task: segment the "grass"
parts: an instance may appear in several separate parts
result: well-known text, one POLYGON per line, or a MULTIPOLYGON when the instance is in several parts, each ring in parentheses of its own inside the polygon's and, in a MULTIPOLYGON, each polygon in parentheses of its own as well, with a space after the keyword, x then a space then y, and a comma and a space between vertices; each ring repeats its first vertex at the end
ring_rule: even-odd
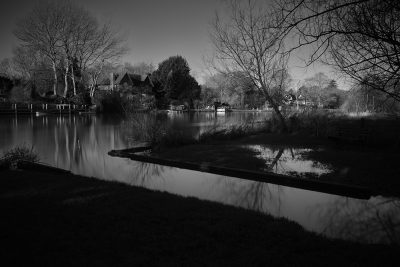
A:
MULTIPOLYGON (((349 114, 320 110, 297 112, 287 115, 288 128, 290 133, 295 134, 307 135, 319 138, 327 138, 332 135, 335 135, 338 128, 344 128, 348 129, 356 135, 363 131, 367 131, 369 133, 366 142, 363 146, 369 146, 376 147, 383 146, 393 148, 393 145, 398 148, 400 147, 400 139, 399 135, 400 131, 400 121, 399 117, 386 117, 379 114, 373 116, 363 117, 354 117, 349 114)), ((268 123, 273 124, 274 120, 272 120, 268 123)))
POLYGON ((174 148, 181 146, 197 144, 217 143, 220 141, 232 141, 251 136, 265 133, 274 135, 283 136, 288 139, 292 139, 292 136, 296 136, 301 140, 307 140, 308 143, 316 143, 312 139, 328 143, 328 138, 336 133, 339 128, 345 128, 356 135, 366 130, 369 134, 366 141, 363 145, 366 146, 378 147, 383 146, 387 148, 400 147, 400 120, 397 118, 377 118, 373 117, 365 118, 355 118, 344 115, 326 111, 313 111, 294 112, 287 115, 288 133, 284 134, 280 132, 280 123, 274 116, 266 121, 260 124, 250 121, 244 123, 240 125, 227 126, 219 125, 213 127, 200 134, 197 138, 185 129, 180 129, 161 116, 166 114, 153 114, 153 116, 137 116, 133 117, 131 127, 135 128, 134 138, 148 143, 157 151, 174 148))
POLYGON ((199 136, 198 141, 200 143, 205 143, 209 142, 218 141, 235 140, 241 138, 258 133, 259 133, 263 130, 261 129, 257 129, 251 124, 244 124, 240 125, 235 125, 225 128, 220 129, 216 128, 213 128, 203 133, 199 136))
POLYGON ((140 140, 141 142, 145 142, 155 150, 159 150, 166 147, 179 146, 194 143, 196 142, 195 138, 190 135, 182 130, 176 129, 164 118, 165 114, 149 113, 151 114, 136 114, 129 119, 127 127, 133 128, 134 129, 132 137, 136 140, 140 140))
POLYGON ((330 166, 331 173, 308 178, 376 189, 388 195, 400 195, 400 183, 397 177, 400 172, 397 162, 400 157, 398 150, 400 146, 400 120, 396 118, 384 118, 380 117, 356 118, 325 111, 308 111, 288 114, 288 124, 290 132, 285 134, 277 133, 279 123, 273 119, 261 126, 251 122, 236 126, 224 127, 219 125, 204 132, 197 138, 182 130, 178 130, 161 120, 155 120, 149 123, 141 119, 143 133, 148 133, 148 139, 153 148, 152 156, 196 163, 205 163, 225 167, 247 169, 259 171, 265 170, 266 166, 265 160, 259 159, 257 153, 242 146, 248 145, 260 145, 278 149, 285 148, 313 148, 314 150, 303 155, 304 159, 330 166), (349 133, 357 137, 359 133, 366 129, 368 134, 363 142, 358 144, 346 143, 334 143, 327 138, 334 134, 339 127, 347 128, 349 133))
POLYGON ((400 180, 398 179, 400 171, 400 167, 398 163, 400 158, 400 152, 392 150, 354 149, 347 147, 332 149, 329 148, 310 151, 303 157, 324 164, 330 165, 333 171, 327 174, 324 174, 318 178, 319 180, 330 181, 341 183, 357 185, 372 188, 382 192, 387 195, 391 195, 400 196, 400 180))
POLYGON ((219 125, 209 129, 201 134, 196 138, 189 132, 174 125, 163 117, 165 114, 136 114, 128 120, 128 126, 134 129, 132 137, 136 140, 139 140, 148 144, 152 147, 154 151, 159 151, 172 148, 177 147, 195 144, 201 144, 224 140, 235 140, 252 134, 259 133, 261 130, 254 127, 254 123, 247 123, 237 126, 223 127, 219 125))
POLYGON ((8 262, 14 265, 65 266, 130 266, 134 265, 169 266, 183 265, 214 266, 267 266, 338 266, 342 265, 367 266, 391 266, 399 264, 399 247, 386 245, 369 245, 337 240, 331 240, 305 230, 296 223, 250 211, 192 198, 186 198, 160 192, 68 174, 53 174, 40 172, 10 171, 2 171, 0 182, 0 208, 2 215, 0 222, 0 234, 2 246, 0 253, 3 262, 8 262))
MULTIPOLYGON (((275 150, 277 156, 279 149, 287 149, 306 148, 307 152, 302 153, 301 160, 310 161, 327 166, 332 172, 318 176, 308 175, 304 178, 364 187, 379 191, 387 195, 400 196, 400 180, 397 178, 400 172, 399 160, 400 154, 394 147, 390 148, 385 146, 371 148, 346 144, 338 145, 323 137, 314 137, 307 134, 267 134, 263 133, 244 137, 236 140, 217 140, 201 143, 178 147, 173 147, 163 150, 151 152, 153 156, 167 159, 197 163, 205 163, 223 167, 245 169, 253 171, 264 171, 268 164, 265 159, 260 158, 258 153, 246 147, 250 145, 257 145, 275 150)), ((295 169, 293 175, 297 174, 295 169)))
POLYGON ((39 158, 38 154, 34 151, 34 147, 24 144, 8 150, 4 152, 1 159, 0 160, 0 169, 3 169, 12 168, 16 169, 19 161, 38 162, 39 158))

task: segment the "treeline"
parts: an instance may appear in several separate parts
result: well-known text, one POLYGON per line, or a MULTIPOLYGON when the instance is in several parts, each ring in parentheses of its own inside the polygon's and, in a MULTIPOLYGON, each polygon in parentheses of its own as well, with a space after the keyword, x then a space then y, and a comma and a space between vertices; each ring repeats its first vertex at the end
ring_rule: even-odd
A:
MULTIPOLYGON (((229 73, 218 73, 207 78, 205 84, 202 88, 200 104, 207 106, 213 105, 216 101, 229 104, 231 107, 246 109, 261 109, 270 106, 264 94, 254 85, 249 77, 243 72, 236 71, 229 73)), ((281 100, 275 102, 282 107, 294 104, 296 100, 309 103, 313 107, 336 109, 340 108, 347 100, 349 92, 339 89, 337 83, 334 79, 330 79, 326 74, 319 72, 313 76, 302 81, 300 88, 295 88, 288 74, 286 74, 285 83, 275 90, 274 98, 281 100)))
POLYGON ((35 92, 42 96, 60 96, 64 98, 86 93, 93 95, 99 76, 104 66, 117 60, 127 51, 122 38, 110 25, 100 23, 88 10, 77 4, 67 1, 41 1, 32 9, 28 15, 17 23, 14 32, 19 41, 19 45, 14 49, 12 58, 4 59, 1 63, 1 73, 10 79, 25 84, 19 91, 35 92))
MULTIPOLYGON (((396 107, 400 101, 400 44, 399 40, 400 30, 400 2, 396 0, 379 1, 375 0, 350 1, 344 0, 324 0, 320 1, 304 0, 262 1, 252 0, 247 1, 233 0, 226 2, 226 10, 216 15, 212 25, 211 36, 215 52, 212 58, 212 65, 223 72, 242 71, 274 110, 283 131, 288 129, 284 113, 279 108, 289 78, 283 74, 287 72, 290 57, 297 52, 305 61, 305 67, 317 62, 327 64, 353 81, 352 96, 357 97, 356 90, 373 91, 396 107)), ((302 88, 303 93, 315 95, 318 104, 323 105, 325 91, 312 92, 316 87, 302 88)))
POLYGON ((190 69, 186 59, 179 55, 170 57, 159 64, 156 69, 154 65, 142 62, 133 65, 129 63, 120 64, 121 58, 127 51, 124 39, 111 25, 100 23, 88 10, 77 4, 67 0, 42 1, 35 6, 26 17, 18 21, 14 32, 19 41, 19 45, 13 49, 13 56, 2 60, 0 65, 1 83, 1 94, 8 94, 12 101, 29 101, 33 98, 58 101, 83 102, 107 103, 111 106, 118 106, 117 110, 126 110, 130 108, 156 107, 165 109, 171 103, 184 104, 190 107, 194 107, 195 102, 199 100, 201 88, 194 77, 190 75, 190 69), (110 83, 110 73, 121 75, 125 73, 140 75, 149 75, 151 79, 151 90, 139 91, 132 96, 134 90, 125 86, 119 86, 119 94, 102 93, 97 97, 93 97, 101 84, 110 83))

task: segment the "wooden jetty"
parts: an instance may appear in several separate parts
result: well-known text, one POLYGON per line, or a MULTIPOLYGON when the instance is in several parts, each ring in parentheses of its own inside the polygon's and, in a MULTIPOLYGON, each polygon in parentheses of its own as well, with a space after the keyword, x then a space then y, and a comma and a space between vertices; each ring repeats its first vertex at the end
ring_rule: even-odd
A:
POLYGON ((21 103, 0 103, 0 115, 23 114, 34 114, 38 115, 51 114, 71 114, 90 113, 91 111, 88 105, 63 104, 43 104, 21 103))

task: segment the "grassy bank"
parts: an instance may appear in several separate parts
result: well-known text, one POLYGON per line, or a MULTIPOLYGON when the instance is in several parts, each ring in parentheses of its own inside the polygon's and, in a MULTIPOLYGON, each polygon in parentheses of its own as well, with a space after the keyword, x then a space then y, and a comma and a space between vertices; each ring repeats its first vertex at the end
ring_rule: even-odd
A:
POLYGON ((112 266, 137 264, 142 265, 234 265, 242 266, 255 265, 301 265, 305 266, 370 265, 380 266, 394 264, 399 261, 398 255, 399 247, 380 245, 363 245, 344 241, 330 240, 306 231, 295 223, 245 210, 190 198, 185 198, 116 183, 102 181, 68 174, 18 171, 2 171, 0 181, 0 208, 2 215, 0 222, 1 257, 3 262, 8 262, 15 266, 20 265, 61 266, 112 266))
POLYGON ((264 172, 273 171, 273 167, 281 163, 285 163, 287 159, 280 154, 283 150, 288 154, 302 148, 306 150, 292 157, 300 161, 314 161, 316 165, 322 164, 331 171, 318 176, 295 170, 291 171, 290 175, 299 176, 303 178, 316 179, 320 181, 339 183, 370 188, 386 195, 400 196, 400 181, 398 177, 400 170, 399 160, 400 154, 393 146, 392 149, 375 147, 353 146, 349 144, 337 144, 323 137, 315 137, 302 133, 289 134, 259 133, 234 140, 215 140, 204 143, 200 143, 153 151, 151 156, 173 160, 207 164, 229 168, 233 168, 264 172), (270 157, 263 158, 262 153, 250 147, 268 148, 271 152, 270 157))

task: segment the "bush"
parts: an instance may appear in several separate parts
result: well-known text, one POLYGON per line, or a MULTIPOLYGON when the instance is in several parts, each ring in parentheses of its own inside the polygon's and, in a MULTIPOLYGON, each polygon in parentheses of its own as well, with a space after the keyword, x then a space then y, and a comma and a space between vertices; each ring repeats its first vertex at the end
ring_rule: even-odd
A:
POLYGON ((100 111, 106 113, 112 114, 127 115, 135 112, 136 110, 145 108, 148 109, 152 108, 154 105, 154 97, 150 96, 142 97, 142 98, 137 94, 132 94, 129 90, 121 91, 115 91, 107 92, 100 94, 96 97, 95 102, 100 102, 100 111))
POLYGON ((125 115, 126 114, 125 105, 125 99, 123 99, 119 93, 120 92, 113 91, 104 95, 100 102, 101 102, 101 111, 106 113, 115 114, 125 115))
POLYGON ((317 137, 326 137, 336 121, 341 119, 341 117, 333 113, 321 110, 304 110, 306 111, 296 112, 289 115, 287 119, 288 124, 289 132, 296 133, 300 132, 311 135, 317 137))
POLYGON ((221 129, 213 128, 203 133, 199 136, 199 142, 208 142, 216 140, 222 141, 225 140, 232 140, 244 137, 259 132, 259 130, 257 130, 253 127, 252 126, 247 124, 242 124, 244 125, 232 126, 227 128, 221 129))
POLYGON ((265 123, 264 127, 264 131, 268 133, 277 133, 281 131, 282 127, 281 123, 279 119, 275 113, 274 111, 271 118, 266 120, 265 123))
POLYGON ((76 94, 78 95, 74 95, 68 98, 68 101, 73 104, 78 105, 92 105, 90 96, 88 92, 83 92, 81 93, 76 94))
POLYGON ((18 103, 27 102, 31 101, 31 86, 28 84, 20 84, 22 85, 15 86, 10 90, 9 94, 9 98, 11 102, 18 103))
POLYGON ((8 150, 3 153, 3 156, 0 161, 0 169, 9 168, 16 169, 18 166, 18 161, 38 162, 39 158, 37 154, 34 150, 33 146, 28 147, 27 145, 22 145, 8 150))
POLYGON ((184 145, 189 144, 196 142, 195 138, 189 134, 182 130, 176 129, 164 118, 165 114, 151 113, 153 114, 136 114, 130 117, 129 123, 129 127, 135 128, 133 139, 145 142, 149 145, 155 150, 159 150, 163 147, 168 147, 184 145))

